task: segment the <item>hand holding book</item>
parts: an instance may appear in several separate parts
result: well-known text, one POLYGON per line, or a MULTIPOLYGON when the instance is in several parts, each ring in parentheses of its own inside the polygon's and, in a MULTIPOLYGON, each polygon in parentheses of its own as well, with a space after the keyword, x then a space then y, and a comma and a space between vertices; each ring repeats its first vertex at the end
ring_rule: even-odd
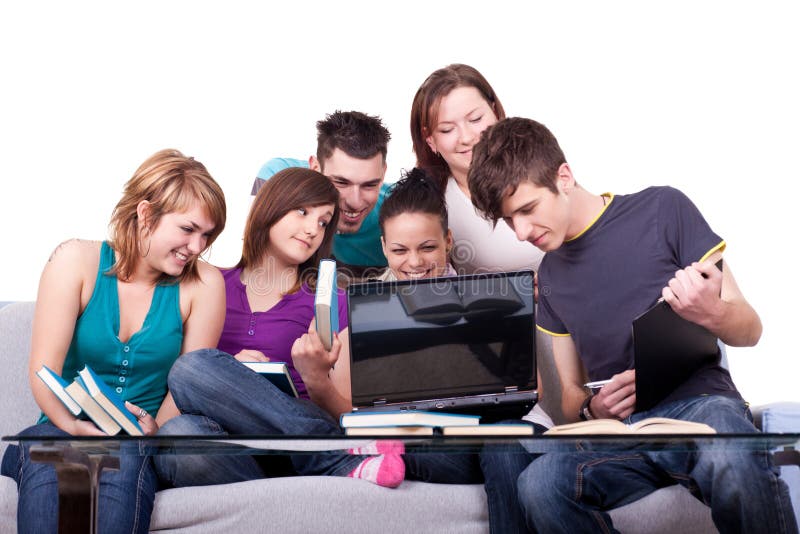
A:
POLYGON ((138 406, 126 400, 124 404, 128 410, 136 419, 144 435, 152 435, 156 433, 159 427, 155 420, 155 415, 151 414, 138 406))
MULTIPOLYGON (((74 435, 115 435, 124 429, 129 435, 144 435, 138 416, 145 418, 147 412, 135 406, 136 412, 130 413, 130 409, 120 396, 99 377, 87 364, 70 383, 43 365, 37 374, 56 396, 74 415, 85 415, 93 421, 94 425, 87 421, 75 420, 68 431, 74 435), (89 427, 96 425, 99 434, 89 427)), ((152 433, 157 429, 155 422, 151 420, 152 433)))
POLYGON ((308 383, 326 379, 338 360, 342 345, 338 335, 334 332, 332 345, 330 351, 326 350, 312 323, 307 333, 296 340, 292 346, 291 354, 295 369, 299 372, 304 382, 308 383))
POLYGON ((673 277, 662 290, 662 297, 677 314, 682 318, 709 329, 711 320, 719 315, 719 306, 721 299, 722 277, 722 259, 715 264, 712 260, 706 260, 702 262, 695 262, 681 270, 677 271, 673 277))
POLYGON ((233 357, 240 362, 268 362, 271 360, 262 352, 257 350, 251 349, 243 349, 233 357))

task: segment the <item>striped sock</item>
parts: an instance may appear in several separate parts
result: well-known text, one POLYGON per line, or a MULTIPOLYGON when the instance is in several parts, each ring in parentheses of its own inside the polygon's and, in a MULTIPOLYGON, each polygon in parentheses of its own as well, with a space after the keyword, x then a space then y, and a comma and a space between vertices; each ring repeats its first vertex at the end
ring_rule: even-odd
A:
POLYGON ((385 440, 376 440, 362 446, 349 449, 348 452, 353 455, 377 455, 390 454, 400 455, 404 454, 404 442, 397 440, 385 440))
POLYGON ((381 454, 377 456, 370 456, 363 460, 347 477, 356 478, 368 481, 383 487, 395 488, 401 484, 405 475, 405 466, 401 454, 381 454))

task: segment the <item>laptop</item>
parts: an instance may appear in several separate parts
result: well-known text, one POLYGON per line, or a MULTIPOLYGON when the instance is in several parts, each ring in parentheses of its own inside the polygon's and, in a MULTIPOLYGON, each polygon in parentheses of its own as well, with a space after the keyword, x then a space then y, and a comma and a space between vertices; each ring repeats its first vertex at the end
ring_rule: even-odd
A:
POLYGON ((481 415, 484 422, 520 417, 530 411, 537 399, 535 325, 533 291, 533 271, 496 273, 389 282, 371 282, 349 285, 348 296, 351 389, 354 411, 418 410, 441 411, 481 415))

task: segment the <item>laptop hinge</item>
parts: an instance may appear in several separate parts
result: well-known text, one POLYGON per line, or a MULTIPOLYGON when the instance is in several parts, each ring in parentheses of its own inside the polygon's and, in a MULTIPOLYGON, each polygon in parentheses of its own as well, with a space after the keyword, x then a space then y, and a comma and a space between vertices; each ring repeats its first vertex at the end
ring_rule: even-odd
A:
POLYGON ((505 386, 504 390, 506 394, 512 393, 516 393, 518 391, 518 387, 516 386, 505 386))
POLYGON ((377 399, 373 400, 373 406, 377 407, 381 407, 386 405, 386 399, 384 398, 379 398, 381 399, 377 399))

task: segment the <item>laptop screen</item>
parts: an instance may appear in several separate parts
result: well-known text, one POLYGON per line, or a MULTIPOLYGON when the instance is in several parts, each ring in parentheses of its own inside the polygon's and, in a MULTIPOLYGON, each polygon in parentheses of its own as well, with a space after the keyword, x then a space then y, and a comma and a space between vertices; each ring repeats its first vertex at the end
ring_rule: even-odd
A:
POLYGON ((521 271, 405 281, 355 284, 348 287, 349 326, 353 406, 360 407, 435 399, 497 394, 517 390, 535 391, 536 378, 533 285, 533 271, 521 271))

